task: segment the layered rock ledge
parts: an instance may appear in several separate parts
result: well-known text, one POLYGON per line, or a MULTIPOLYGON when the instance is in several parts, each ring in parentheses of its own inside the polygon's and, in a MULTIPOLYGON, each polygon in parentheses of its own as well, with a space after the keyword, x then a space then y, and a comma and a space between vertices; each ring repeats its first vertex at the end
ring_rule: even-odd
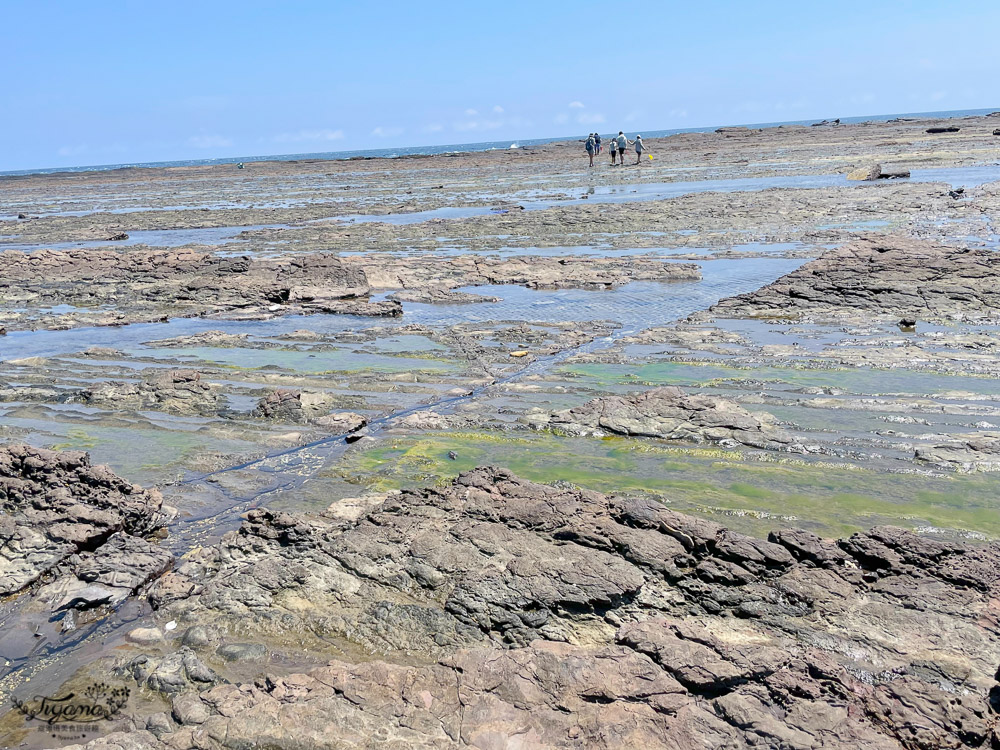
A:
MULTIPOLYGON (((175 316, 243 315, 256 318, 284 314, 321 313, 397 318, 403 311, 397 299, 371 300, 374 291, 409 290, 404 299, 445 302, 468 302, 478 298, 450 291, 459 287, 509 283, 534 288, 574 288, 605 289, 637 281, 690 281, 702 278, 697 264, 678 263, 647 257, 524 256, 513 258, 474 255, 404 257, 373 255, 339 257, 321 252, 280 257, 223 257, 194 249, 156 250, 135 248, 125 252, 95 249, 0 251, 0 307, 41 308, 70 304, 80 309, 50 319, 53 325, 63 328, 81 325, 120 325, 175 316)), ((38 324, 15 315, 9 318, 10 329, 38 324)))
MULTIPOLYGON (((765 542, 674 511, 655 501, 529 483, 502 469, 480 467, 443 488, 403 491, 365 509, 339 513, 336 504, 322 520, 257 509, 215 548, 202 550, 162 580, 152 600, 189 629, 182 642, 209 648, 211 629, 264 639, 315 634, 344 653, 381 653, 380 658, 338 658, 312 671, 226 685, 199 672, 171 686, 173 712, 135 717, 127 747, 171 748, 272 747, 403 747, 898 748, 989 747, 996 742, 994 709, 1000 648, 995 602, 1000 592, 1000 545, 952 545, 887 526, 833 543, 796 528, 776 531, 765 542)), ((148 682, 152 662, 145 656, 124 661, 118 671, 148 682)), ((196 648, 184 647, 172 660, 197 667, 196 648)), ((90 744, 90 749, 118 747, 126 735, 114 735, 90 744)))
POLYGON ((660 438, 691 443, 711 443, 729 447, 742 445, 764 449, 803 452, 804 448, 775 424, 772 416, 762 413, 752 413, 730 400, 706 394, 687 394, 679 388, 667 386, 622 396, 598 397, 578 407, 550 414, 532 414, 524 418, 529 424, 581 435, 619 435, 660 438))
POLYGON ((162 525, 162 498, 156 490, 146 490, 115 475, 107 466, 91 466, 87 453, 75 451, 58 452, 19 445, 0 447, 0 595, 14 594, 38 583, 35 599, 51 609, 84 609, 101 604, 117 603, 168 568, 173 557, 144 538, 162 525))
POLYGON ((997 318, 1000 314, 1000 255, 991 250, 958 248, 901 236, 862 238, 829 252, 757 291, 722 300, 710 310, 717 315, 736 317, 779 317, 800 318, 807 315, 846 313, 867 318, 876 317, 931 321, 952 318, 997 318))

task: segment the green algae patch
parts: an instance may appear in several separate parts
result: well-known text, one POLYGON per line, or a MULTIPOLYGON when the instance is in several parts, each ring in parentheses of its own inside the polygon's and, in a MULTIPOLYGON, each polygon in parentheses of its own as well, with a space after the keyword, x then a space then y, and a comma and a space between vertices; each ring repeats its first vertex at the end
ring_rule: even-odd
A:
POLYGON ((752 485, 741 483, 735 483, 730 485, 729 489, 733 494, 753 500, 758 500, 771 499, 774 493, 766 489, 752 485))
POLYGON ((529 480, 545 483, 564 482, 610 494, 644 494, 681 511, 710 516, 752 534, 763 535, 775 528, 792 525, 808 528, 824 536, 841 536, 882 523, 958 535, 971 532, 1000 538, 1000 477, 989 475, 888 474, 882 471, 826 461, 757 453, 626 438, 601 439, 570 437, 544 432, 512 435, 487 431, 459 432, 432 432, 386 439, 369 448, 348 452, 340 469, 342 479, 379 491, 448 483, 459 473, 487 463, 504 467, 529 480))
POLYGON ((220 455, 241 455, 261 450, 264 435, 250 435, 251 439, 223 436, 213 429, 187 430, 175 430, 134 424, 125 426, 88 424, 85 429, 66 422, 54 420, 46 423, 43 431, 27 420, 10 420, 23 423, 33 428, 21 438, 30 444, 57 450, 84 450, 90 453, 93 464, 108 464, 116 473, 132 481, 149 486, 174 480, 188 467, 220 455), (260 438, 262 442, 255 442, 253 438, 260 438))
POLYGON ((90 450, 98 445, 99 440, 84 430, 79 428, 71 428, 66 433, 64 442, 58 443, 51 446, 56 450, 90 450))
POLYGON ((581 363, 562 366, 555 371, 579 384, 590 384, 596 387, 607 387, 612 385, 653 386, 673 385, 697 387, 717 387, 749 378, 757 382, 772 382, 777 386, 835 388, 858 394, 902 394, 924 396, 928 394, 962 391, 982 395, 1000 395, 1000 381, 990 377, 956 374, 917 372, 910 370, 839 367, 835 368, 801 366, 775 367, 739 367, 697 362, 670 361, 632 364, 581 363))

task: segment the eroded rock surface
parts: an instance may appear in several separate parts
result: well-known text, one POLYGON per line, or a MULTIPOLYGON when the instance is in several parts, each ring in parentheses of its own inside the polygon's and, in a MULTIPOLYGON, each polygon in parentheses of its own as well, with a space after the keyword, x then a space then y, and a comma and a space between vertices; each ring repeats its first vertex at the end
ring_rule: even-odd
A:
POLYGON ((275 389, 261 398, 252 413, 253 416, 276 420, 295 422, 301 422, 322 417, 328 414, 336 399, 329 394, 313 392, 307 392, 291 389, 275 389))
POLYGON ((193 370, 168 370, 152 369, 143 373, 144 377, 141 381, 129 383, 111 381, 97 384, 85 390, 82 395, 84 401, 96 404, 112 405, 117 408, 152 409, 181 413, 211 414, 217 412, 222 404, 222 400, 209 383, 202 381, 200 373, 193 370))
POLYGON ((491 303, 501 301, 498 297, 455 291, 447 288, 437 287, 426 289, 405 290, 391 294, 389 298, 402 302, 411 302, 429 304, 458 304, 491 303))
MULTIPOLYGON (((701 278, 699 267, 690 263, 666 263, 659 259, 639 256, 627 257, 531 256, 506 257, 477 255, 431 256, 417 259, 406 257, 346 257, 343 263, 363 270, 372 287, 390 289, 443 289, 482 285, 521 285, 533 288, 609 288, 640 280, 653 281, 695 280, 701 278)), ((468 298, 462 301, 476 301, 468 298)))
POLYGON ((715 314, 737 317, 799 317, 812 314, 846 313, 866 317, 902 316, 917 320, 940 320, 952 317, 993 319, 1000 315, 1000 255, 991 250, 957 248, 899 236, 860 239, 829 252, 757 291, 722 300, 711 309, 715 314))
POLYGON ((55 575, 36 594, 54 609, 81 608, 119 601, 168 567, 172 556, 144 539, 162 523, 160 493, 128 483, 105 466, 92 466, 86 453, 74 451, 59 452, 18 445, 0 447, 0 595, 16 594, 49 574, 55 575))
POLYGON ((692 443, 713 443, 729 446, 743 445, 771 450, 789 450, 799 452, 805 450, 773 423, 769 415, 751 413, 732 401, 708 394, 687 394, 677 387, 661 387, 630 395, 600 397, 581 406, 547 415, 530 416, 525 419, 539 428, 545 426, 577 434, 616 434, 632 436, 653 437, 692 443))
MULTIPOLYGON (((533 484, 500 469, 483 468, 461 475, 450 487, 399 492, 357 516, 329 522, 257 509, 216 547, 193 555, 171 577, 188 581, 187 593, 153 597, 168 617, 236 632, 318 634, 326 640, 383 654, 380 660, 337 659, 308 673, 265 677, 254 683, 218 684, 208 671, 197 685, 186 673, 189 649, 137 672, 134 659, 121 665, 147 684, 157 670, 185 679, 172 716, 134 717, 149 748, 242 747, 255 742, 275 746, 365 747, 372 740, 409 747, 666 747, 898 748, 987 747, 996 740, 991 696, 1000 690, 995 677, 1000 651, 994 602, 1000 589, 1000 547, 948 544, 886 526, 833 543, 797 528, 773 532, 767 542, 738 534, 710 521, 685 516, 653 501, 533 484)), ((94 750, 121 740, 112 736, 89 745, 94 750)), ((176 696, 175 680, 162 689, 176 696)))
POLYGON ((81 249, 60 251, 44 250, 32 253, 0 251, 0 297, 4 302, 34 305, 81 304, 91 309, 106 304, 128 310, 109 313, 98 323, 117 324, 156 319, 160 310, 174 314, 201 315, 247 308, 265 310, 272 305, 289 305, 294 309, 319 308, 334 301, 368 296, 370 289, 363 272, 346 267, 335 256, 320 254, 284 259, 252 259, 248 257, 222 257, 193 250, 131 250, 127 252, 81 249))
POLYGON ((958 441, 916 448, 915 455, 917 460, 939 465, 953 467, 966 471, 1000 471, 1000 435, 993 433, 969 435, 958 441))
MULTIPOLYGON (((699 266, 689 263, 670 263, 654 258, 549 257, 539 256, 504 257, 479 255, 408 257, 374 255, 338 257, 323 253, 294 254, 282 257, 223 257, 193 249, 162 250, 132 249, 126 252, 104 249, 40 250, 33 252, 0 251, 0 306, 44 308, 68 304, 81 308, 49 322, 58 329, 82 325, 114 325, 158 321, 177 316, 224 316, 268 317, 280 314, 323 313, 396 318, 403 313, 399 299, 370 300, 373 290, 407 290, 428 301, 478 301, 473 295, 452 295, 451 288, 486 284, 515 284, 538 288, 609 288, 635 281, 700 280, 699 266), (426 289, 437 289, 437 296, 424 297, 426 289)), ((10 325, 27 326, 30 319, 12 316, 10 325)))

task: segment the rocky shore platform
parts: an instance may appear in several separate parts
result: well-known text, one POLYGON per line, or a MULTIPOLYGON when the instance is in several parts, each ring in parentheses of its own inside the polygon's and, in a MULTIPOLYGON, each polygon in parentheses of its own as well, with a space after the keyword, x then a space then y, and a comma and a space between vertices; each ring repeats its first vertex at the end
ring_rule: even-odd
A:
POLYGON ((117 657, 106 669, 164 707, 118 718, 116 730, 86 748, 369 747, 372 742, 399 747, 781 747, 890 748, 991 747, 995 741, 1000 639, 995 613, 1000 577, 1000 546, 945 544, 896 527, 880 527, 833 542, 797 528, 776 529, 764 541, 649 501, 527 482, 502 469, 486 467, 462 474, 447 487, 407 491, 347 510, 341 502, 315 517, 261 510, 250 513, 241 528, 183 561, 151 587, 157 622, 177 624, 172 632, 137 633, 138 653, 117 657), (294 641, 337 656, 306 672, 280 669, 294 641), (257 680, 239 680, 229 665, 250 661, 265 671, 257 680))
POLYGON ((402 159, 274 162, 0 177, 0 747, 105 750, 420 748, 863 748, 999 748, 1000 600, 1000 230, 1000 115, 687 133, 649 143, 657 158, 635 167, 588 166, 581 143, 402 159))

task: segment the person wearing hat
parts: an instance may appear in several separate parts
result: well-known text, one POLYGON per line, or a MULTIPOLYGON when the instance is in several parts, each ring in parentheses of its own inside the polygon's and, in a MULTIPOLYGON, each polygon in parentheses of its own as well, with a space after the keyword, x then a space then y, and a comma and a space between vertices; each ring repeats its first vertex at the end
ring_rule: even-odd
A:
POLYGON ((590 133, 586 141, 585 148, 589 156, 590 163, 589 166, 592 167, 594 166, 594 161, 593 161, 595 150, 596 143, 595 142, 594 134, 590 133))
POLYGON ((636 139, 634 142, 634 147, 637 155, 637 159, 635 163, 637 166, 640 162, 641 158, 644 148, 641 134, 637 134, 636 139))

